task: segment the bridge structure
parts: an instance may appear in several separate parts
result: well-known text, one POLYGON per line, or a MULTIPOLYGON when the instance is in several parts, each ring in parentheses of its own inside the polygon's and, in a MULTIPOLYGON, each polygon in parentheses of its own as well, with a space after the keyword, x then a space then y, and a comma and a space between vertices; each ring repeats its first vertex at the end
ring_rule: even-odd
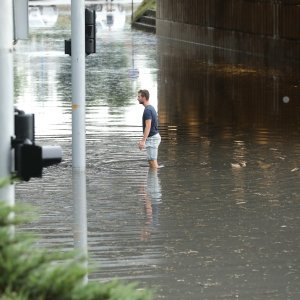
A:
POLYGON ((235 52, 251 54, 265 57, 271 61, 275 60, 300 62, 300 0, 183 0, 157 0, 156 25, 156 34, 163 37, 199 44, 235 52))

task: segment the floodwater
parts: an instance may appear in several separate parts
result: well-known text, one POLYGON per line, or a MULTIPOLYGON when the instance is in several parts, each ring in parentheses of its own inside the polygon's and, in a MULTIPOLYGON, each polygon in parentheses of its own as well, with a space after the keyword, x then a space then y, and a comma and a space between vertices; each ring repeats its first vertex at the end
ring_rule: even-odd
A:
POLYGON ((156 299, 282 299, 299 299, 300 295, 300 132, 300 85, 299 66, 284 64, 284 67, 260 58, 163 40, 153 35, 131 30, 128 24, 130 12, 126 15, 126 22, 110 28, 98 23, 97 42, 97 53, 86 58, 86 144, 87 160, 86 183, 87 213, 76 205, 72 198, 71 120, 71 58, 64 54, 64 40, 70 38, 69 7, 60 6, 57 20, 52 16, 53 26, 46 22, 31 30, 30 40, 19 42, 15 48, 15 101, 18 108, 36 115, 36 143, 43 145, 61 145, 64 153, 62 164, 45 169, 43 178, 16 184, 16 203, 31 203, 40 210, 40 218, 22 229, 37 233, 40 246, 65 250, 75 247, 79 235, 86 235, 90 259, 89 266, 95 271, 89 275, 90 280, 106 281, 116 277, 126 281, 138 281, 141 287, 156 289, 156 299), (135 99, 139 88, 149 88, 152 103, 158 108, 162 141, 159 151, 159 163, 165 166, 157 172, 148 171, 145 152, 136 147, 141 134, 141 117, 143 109, 135 99), (79 224, 87 218, 87 233, 79 224))

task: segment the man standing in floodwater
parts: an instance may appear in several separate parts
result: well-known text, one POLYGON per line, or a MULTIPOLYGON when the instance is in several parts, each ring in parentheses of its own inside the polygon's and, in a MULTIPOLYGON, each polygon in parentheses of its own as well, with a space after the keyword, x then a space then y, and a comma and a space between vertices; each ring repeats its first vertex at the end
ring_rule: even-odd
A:
POLYGON ((150 168, 155 169, 159 168, 157 161, 158 153, 158 148, 161 141, 161 137, 158 130, 158 116, 156 111, 153 106, 149 104, 149 99, 150 95, 148 90, 138 90, 138 96, 137 101, 145 107, 143 114, 142 122, 143 126, 143 138, 139 141, 138 145, 140 150, 146 147, 147 152, 147 156, 150 168))

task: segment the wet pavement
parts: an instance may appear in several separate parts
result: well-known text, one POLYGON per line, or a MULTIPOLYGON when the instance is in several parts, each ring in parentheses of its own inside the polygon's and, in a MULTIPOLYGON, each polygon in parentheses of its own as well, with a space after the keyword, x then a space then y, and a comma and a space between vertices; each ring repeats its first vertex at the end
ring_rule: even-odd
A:
MULTIPOLYGON (((126 22, 111 29, 98 23, 97 41, 98 45, 97 54, 89 56, 86 61, 87 94, 86 121, 87 164, 86 181, 87 205, 87 237, 90 265, 94 270, 89 279, 105 281, 116 277, 129 281, 139 281, 141 286, 155 289, 157 299, 299 299, 300 221, 300 133, 300 85, 299 66, 291 65, 280 66, 257 57, 245 57, 240 54, 222 52, 193 45, 161 40, 154 35, 131 30, 126 22), (145 152, 138 150, 137 143, 141 135, 141 117, 143 109, 135 99, 139 88, 150 89, 152 103, 158 108, 162 141, 159 151, 159 162, 165 166, 157 172, 148 171, 145 152)), ((40 245, 51 248, 72 249, 78 237, 77 226, 85 210, 72 203, 71 129, 71 60, 64 52, 64 40, 70 38, 70 22, 66 5, 58 8, 59 15, 54 27, 32 28, 30 41, 20 41, 15 48, 15 91, 17 108, 36 114, 36 142, 42 144, 59 144, 63 147, 64 159, 60 165, 45 169, 43 178, 16 185, 16 203, 32 203, 40 212, 40 218, 22 229, 35 232, 40 238, 40 245)), ((131 18, 127 7, 127 21, 131 18)))

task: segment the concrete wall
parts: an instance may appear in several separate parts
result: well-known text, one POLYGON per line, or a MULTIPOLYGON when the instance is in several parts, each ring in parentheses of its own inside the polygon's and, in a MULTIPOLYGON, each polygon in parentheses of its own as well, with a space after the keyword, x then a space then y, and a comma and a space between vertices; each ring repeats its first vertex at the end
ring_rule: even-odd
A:
POLYGON ((220 48, 249 53, 262 56, 267 56, 271 59, 275 59, 293 61, 300 61, 300 0, 184 0, 157 0, 157 35, 159 36, 191 42, 220 48))

